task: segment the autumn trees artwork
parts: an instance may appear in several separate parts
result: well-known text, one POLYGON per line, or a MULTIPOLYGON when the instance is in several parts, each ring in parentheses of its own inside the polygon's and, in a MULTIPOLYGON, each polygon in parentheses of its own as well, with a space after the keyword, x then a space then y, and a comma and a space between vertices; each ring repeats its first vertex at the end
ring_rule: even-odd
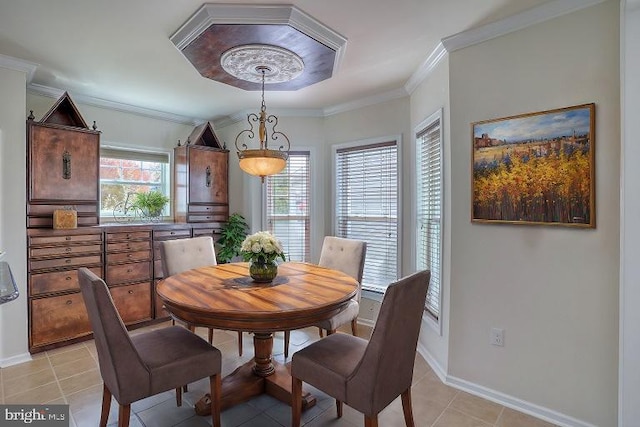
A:
POLYGON ((595 104, 586 104, 577 106, 472 123, 472 192, 472 221, 542 224, 587 227, 595 228, 594 158, 595 104))

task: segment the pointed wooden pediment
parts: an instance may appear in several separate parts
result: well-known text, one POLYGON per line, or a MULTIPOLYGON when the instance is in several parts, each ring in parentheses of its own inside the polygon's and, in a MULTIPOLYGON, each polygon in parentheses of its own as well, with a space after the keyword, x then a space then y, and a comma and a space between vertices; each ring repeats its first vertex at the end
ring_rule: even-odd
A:
POLYGON ((213 147, 223 149, 223 145, 219 141, 216 135, 210 122, 207 122, 195 128, 188 138, 187 140, 189 145, 196 145, 213 147))
POLYGON ((67 92, 65 92, 44 116, 40 121, 42 123, 50 123, 81 128, 88 129, 87 125, 67 92))

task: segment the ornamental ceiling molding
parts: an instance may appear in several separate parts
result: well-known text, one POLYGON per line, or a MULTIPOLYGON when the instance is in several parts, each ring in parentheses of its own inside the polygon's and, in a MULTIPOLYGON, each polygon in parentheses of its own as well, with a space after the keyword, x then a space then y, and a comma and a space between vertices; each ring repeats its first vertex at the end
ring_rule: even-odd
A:
POLYGON ((30 83, 32 80, 36 70, 39 64, 5 55, 0 54, 0 68, 3 68, 15 71, 23 72, 27 75, 26 78, 26 82, 30 83))
POLYGON ((288 25, 335 51, 335 60, 333 66, 333 74, 337 72, 344 56, 347 39, 335 31, 327 27, 309 15, 292 5, 252 5, 218 4, 208 3, 199 8, 170 38, 171 42, 181 51, 185 48, 209 27, 215 24, 253 24, 288 25))

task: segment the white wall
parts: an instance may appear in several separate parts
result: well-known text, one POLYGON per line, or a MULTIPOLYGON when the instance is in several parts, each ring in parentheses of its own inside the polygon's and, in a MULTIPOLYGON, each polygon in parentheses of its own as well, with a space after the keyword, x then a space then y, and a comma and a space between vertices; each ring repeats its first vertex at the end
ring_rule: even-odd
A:
POLYGON ((451 188, 446 194, 451 200, 451 299, 450 340, 448 370, 452 378, 502 393, 594 425, 613 426, 617 420, 617 398, 619 203, 619 4, 612 0, 450 54, 451 150, 451 188), (596 103, 596 132, 595 139, 597 226, 595 230, 554 227, 474 224, 470 222, 470 171, 471 159, 470 122, 580 104, 589 102, 596 103), (505 347, 489 346, 488 338, 491 326, 506 329, 505 347))
POLYGON ((619 426, 632 426, 640 421, 640 335, 638 331, 640 323, 640 264, 637 259, 640 252, 640 226, 638 219, 640 212, 640 193, 638 193, 640 149, 637 138, 640 133, 640 79, 640 55, 640 8, 637 1, 635 8, 630 9, 630 1, 622 14, 624 20, 622 35, 623 44, 622 49, 623 60, 622 79, 622 130, 623 134, 622 161, 621 259, 620 298, 620 378, 619 426))
POLYGON ((0 127, 0 210, 0 245, 7 253, 4 261, 8 262, 18 286, 20 294, 19 298, 11 302, 0 305, 0 367, 21 361, 29 357, 27 351, 27 311, 26 258, 26 136, 25 94, 26 73, 0 68, 0 127))
MULTIPOLYGON (((449 290, 451 259, 451 199, 449 189, 451 185, 451 141, 449 128, 450 122, 449 91, 449 61, 446 55, 431 72, 428 78, 415 89, 410 98, 411 129, 415 132, 418 125, 437 110, 442 108, 443 150, 444 163, 443 168, 445 196, 443 202, 444 211, 442 277, 441 289, 442 297, 441 317, 442 321, 441 331, 434 328, 424 320, 418 344, 432 365, 441 377, 447 372, 449 336, 449 290)), ((411 259, 415 259, 415 252, 416 242, 412 227, 415 223, 415 203, 407 204, 412 211, 411 220, 406 227, 409 235, 406 245, 411 259)), ((406 143, 405 148, 410 154, 411 158, 416 159, 415 141, 413 133, 406 143)), ((415 182, 415 161, 410 161, 406 166, 411 169, 411 182, 415 182)))

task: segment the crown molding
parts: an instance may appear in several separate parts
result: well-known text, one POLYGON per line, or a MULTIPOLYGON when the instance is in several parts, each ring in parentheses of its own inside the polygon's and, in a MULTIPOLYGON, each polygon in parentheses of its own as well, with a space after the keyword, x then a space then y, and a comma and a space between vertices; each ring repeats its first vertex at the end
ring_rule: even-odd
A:
POLYGON ((400 99, 409 95, 403 86, 402 88, 392 90, 363 98, 345 103, 339 104, 325 108, 323 111, 325 117, 373 105, 396 99, 400 99))
POLYGON ((412 94, 415 89, 425 80, 429 77, 433 70, 447 53, 441 41, 434 49, 424 62, 422 63, 405 84, 404 87, 408 94, 412 94))
MULTIPOLYGON (((135 114, 149 118, 194 126, 204 123, 207 119, 189 117, 133 105, 79 94, 69 91, 75 101, 81 104, 123 112, 135 114)), ((28 84, 27 91, 32 94, 58 99, 66 91, 38 84, 28 84)))
MULTIPOLYGON (((325 117, 324 111, 320 109, 274 109, 269 111, 270 115, 274 115, 279 118, 284 117, 299 117, 312 118, 325 117)), ((248 110, 242 110, 227 116, 221 117, 217 119, 213 120, 214 127, 218 129, 238 123, 247 121, 247 116, 252 113, 257 113, 257 110, 248 110)))
POLYGON ((335 74, 343 58, 347 40, 344 36, 329 28, 293 5, 258 5, 236 4, 219 4, 207 3, 202 6, 170 37, 170 41, 181 51, 210 26, 214 24, 241 24, 258 25, 262 24, 277 25, 288 25, 330 48, 336 52, 333 71, 335 74))
POLYGON ((25 72, 27 76, 26 81, 28 85, 32 80, 36 70, 39 64, 34 63, 13 57, 5 55, 0 54, 0 67, 16 71, 25 72))
POLYGON ((582 9, 604 2, 606 0, 555 0, 506 18, 472 29, 458 33, 442 39, 442 43, 447 52, 451 52, 486 41, 527 27, 536 24, 582 9))

